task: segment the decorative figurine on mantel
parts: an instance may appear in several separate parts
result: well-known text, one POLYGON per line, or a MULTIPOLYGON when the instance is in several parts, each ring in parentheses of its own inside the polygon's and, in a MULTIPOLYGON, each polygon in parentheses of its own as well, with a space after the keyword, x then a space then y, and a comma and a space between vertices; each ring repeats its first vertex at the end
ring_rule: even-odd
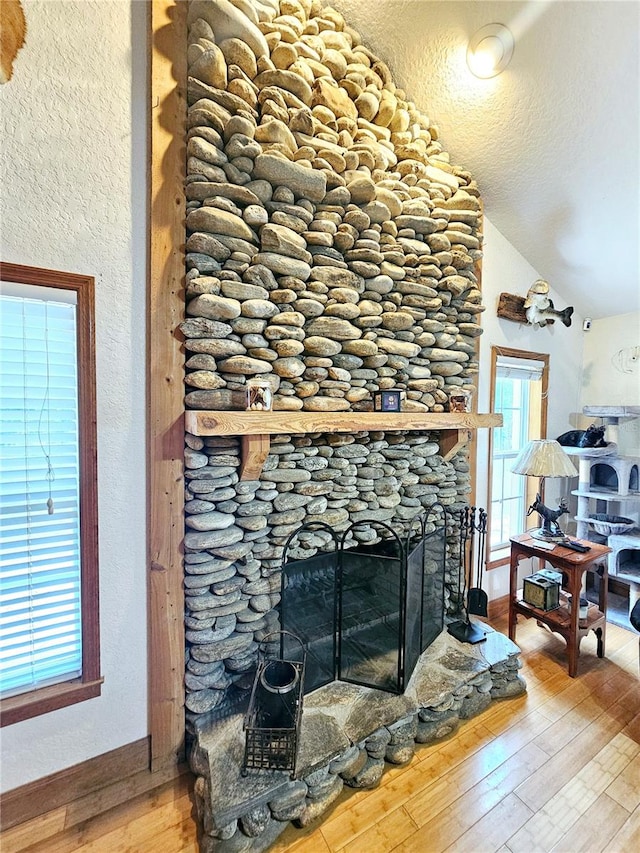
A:
POLYGON ((573 307, 568 307, 560 311, 555 309, 553 302, 549 297, 549 285, 547 281, 538 278, 529 288, 526 298, 511 293, 500 293, 497 310, 497 317, 519 323, 542 327, 554 324, 557 317, 566 327, 571 327, 573 307))
POLYGON ((469 391, 459 390, 451 393, 448 400, 448 411, 454 413, 466 413, 471 411, 471 396, 469 391))
POLYGON ((402 391, 398 389, 389 389, 387 390, 379 390, 373 393, 374 409, 375 412, 401 412, 401 406, 402 391))
POLYGON ((246 409, 252 411, 271 411, 273 398, 271 386, 267 379, 256 377, 251 377, 246 384, 246 409))

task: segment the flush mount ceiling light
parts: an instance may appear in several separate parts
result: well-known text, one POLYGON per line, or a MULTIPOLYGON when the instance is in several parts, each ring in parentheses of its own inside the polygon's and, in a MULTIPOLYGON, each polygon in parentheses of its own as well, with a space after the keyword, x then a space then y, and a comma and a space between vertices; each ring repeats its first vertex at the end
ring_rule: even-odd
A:
POLYGON ((512 56, 514 48, 514 39, 512 33, 504 24, 493 23, 484 26, 475 33, 470 40, 467 50, 467 63, 472 73, 476 76, 484 79, 496 76, 506 68, 512 56))

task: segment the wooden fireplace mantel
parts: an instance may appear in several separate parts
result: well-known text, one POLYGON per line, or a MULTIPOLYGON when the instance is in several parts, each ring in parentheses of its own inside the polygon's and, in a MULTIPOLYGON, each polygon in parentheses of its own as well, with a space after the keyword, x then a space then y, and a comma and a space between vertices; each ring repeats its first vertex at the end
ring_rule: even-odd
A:
POLYGON ((457 413, 310 412, 274 411, 269 412, 190 410, 185 413, 185 427, 187 432, 199 436, 236 435, 241 437, 242 449, 242 460, 240 478, 244 480, 257 479, 270 449, 270 434, 293 434, 373 431, 441 431, 440 448, 444 459, 448 460, 470 440, 470 431, 480 428, 498 427, 502 425, 502 416, 494 414, 457 413))

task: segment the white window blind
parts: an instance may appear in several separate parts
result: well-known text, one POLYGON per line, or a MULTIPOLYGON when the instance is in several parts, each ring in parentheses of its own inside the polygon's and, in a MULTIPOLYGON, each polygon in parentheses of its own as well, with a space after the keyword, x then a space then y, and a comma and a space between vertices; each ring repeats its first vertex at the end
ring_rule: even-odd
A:
POLYGON ((503 356, 499 356, 496 365, 496 376, 502 378, 510 378, 523 381, 537 381, 542 378, 544 369, 544 362, 531 359, 503 356))
POLYGON ((6 697, 82 675, 81 577, 80 550, 77 357, 75 292, 2 283, 0 307, 0 695, 6 697))

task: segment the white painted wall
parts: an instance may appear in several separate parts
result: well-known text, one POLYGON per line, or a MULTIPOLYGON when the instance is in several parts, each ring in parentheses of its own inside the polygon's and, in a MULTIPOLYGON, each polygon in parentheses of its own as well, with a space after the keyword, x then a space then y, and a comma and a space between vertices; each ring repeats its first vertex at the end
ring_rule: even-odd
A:
POLYGON ((100 697, 2 729, 2 790, 8 790, 143 737, 148 733, 147 710, 145 380, 145 254, 146 250, 145 35, 146 4, 119 0, 23 0, 28 29, 26 44, 16 59, 12 81, 0 87, 0 173, 1 257, 5 261, 92 275, 96 278, 96 312, 100 574, 101 669, 105 681, 100 697))
MULTIPOLYGON (((591 329, 585 336, 584 368, 582 382, 582 405, 589 406, 625 405, 640 406, 640 313, 629 313, 593 321, 591 329)), ((611 440, 617 440, 619 455, 640 456, 640 417, 620 423, 616 436, 612 436, 611 440)))
MULTIPOLYGON (((483 300, 487 310, 481 315, 484 332, 480 339, 480 368, 478 388, 478 412, 491 411, 490 390, 490 354, 492 345, 549 354, 548 438, 554 438, 572 427, 572 414, 581 410, 581 377, 584 334, 582 329, 583 319, 578 310, 574 312, 572 325, 568 328, 557 322, 552 326, 534 327, 498 318, 496 314, 499 294, 505 292, 525 296, 529 287, 540 275, 506 240, 490 221, 490 210, 485 218, 485 234, 482 279, 483 300)), ((488 430, 478 430, 478 439, 476 503, 480 506, 488 506, 488 430)), ((508 594, 508 567, 499 567, 485 574, 487 589, 491 600, 508 594)), ((546 483, 546 504, 556 506, 555 501, 577 486, 577 481, 548 479, 546 483)), ((566 302, 552 287, 550 295, 558 309, 566 308, 566 302)))

